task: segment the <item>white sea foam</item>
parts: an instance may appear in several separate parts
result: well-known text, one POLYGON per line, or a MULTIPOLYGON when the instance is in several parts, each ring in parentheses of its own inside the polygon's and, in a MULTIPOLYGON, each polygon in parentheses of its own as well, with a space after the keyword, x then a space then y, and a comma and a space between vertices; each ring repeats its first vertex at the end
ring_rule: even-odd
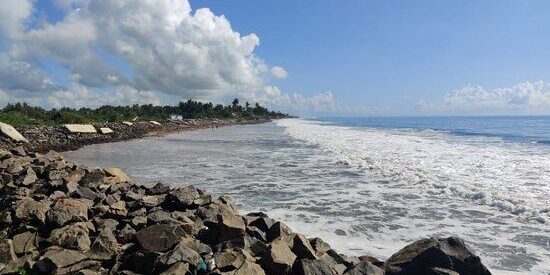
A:
POLYGON ((412 188, 428 189, 433 192, 443 192, 451 196, 458 196, 483 204, 489 205, 514 214, 518 214, 543 222, 549 218, 550 178, 550 154, 549 150, 521 144, 507 143, 495 138, 478 137, 474 138, 456 137, 446 133, 428 130, 422 131, 385 130, 322 125, 316 122, 297 119, 279 120, 278 125, 283 126, 290 135, 334 153, 337 158, 359 168, 392 180, 412 188))

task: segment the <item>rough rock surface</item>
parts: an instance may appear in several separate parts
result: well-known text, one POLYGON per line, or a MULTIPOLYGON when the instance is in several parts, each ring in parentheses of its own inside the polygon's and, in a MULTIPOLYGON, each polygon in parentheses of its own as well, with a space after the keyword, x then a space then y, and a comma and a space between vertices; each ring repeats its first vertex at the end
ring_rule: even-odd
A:
POLYGON ((392 274, 490 274, 477 257, 471 253, 459 238, 421 240, 408 246, 394 255, 385 263, 369 256, 349 257, 339 254, 319 238, 309 239, 295 232, 281 222, 272 220, 265 213, 252 213, 240 216, 231 198, 224 196, 214 198, 193 186, 171 189, 163 183, 148 187, 137 184, 119 169, 92 169, 76 165, 53 152, 48 154, 28 153, 21 147, 15 147, 8 151, 0 150, 0 274, 20 273, 35 274, 216 274, 249 275, 308 274, 367 274, 371 275, 392 274))

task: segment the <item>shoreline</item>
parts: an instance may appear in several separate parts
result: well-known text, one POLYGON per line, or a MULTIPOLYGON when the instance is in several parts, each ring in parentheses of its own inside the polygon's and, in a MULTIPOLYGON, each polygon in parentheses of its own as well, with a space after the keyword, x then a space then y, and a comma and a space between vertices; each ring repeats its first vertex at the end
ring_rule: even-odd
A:
POLYGON ((21 145, 25 150, 40 153, 45 153, 51 150, 60 152, 77 150, 87 145, 124 141, 152 136, 162 136, 173 133, 216 127, 222 127, 236 125, 242 125, 257 124, 271 122, 272 118, 257 118, 255 119, 187 119, 180 121, 170 121, 153 123, 151 122, 136 122, 129 125, 122 123, 110 123, 94 124, 93 127, 99 131, 95 133, 71 133, 67 128, 62 125, 47 126, 39 125, 20 126, 15 128, 29 142, 16 142, 5 136, 0 134, 0 149, 8 150, 16 146, 21 145), (112 129, 112 133, 102 134, 98 129, 107 128, 112 129))

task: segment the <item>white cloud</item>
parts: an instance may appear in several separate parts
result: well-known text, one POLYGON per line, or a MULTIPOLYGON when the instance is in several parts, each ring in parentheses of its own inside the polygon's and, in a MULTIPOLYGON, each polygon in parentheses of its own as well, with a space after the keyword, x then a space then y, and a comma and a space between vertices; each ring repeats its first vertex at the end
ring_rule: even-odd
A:
POLYGON ((307 96, 284 93, 269 84, 268 74, 278 79, 289 77, 287 71, 279 66, 270 67, 254 53, 261 40, 255 33, 243 35, 235 31, 226 17, 213 14, 208 8, 193 10, 187 0, 120 0, 114 1, 58 0, 53 2, 67 13, 63 19, 55 23, 43 23, 29 28, 35 0, 9 0, 10 4, 0 6, 0 30, 4 36, 5 51, 0 53, 0 88, 12 100, 23 100, 29 102, 39 102, 50 107, 66 105, 79 107, 107 104, 160 103, 159 97, 173 101, 191 98, 205 101, 226 102, 237 96, 243 101, 258 102, 271 107, 296 112, 308 111, 321 112, 333 111, 339 108, 331 92, 307 96), (67 82, 71 83, 67 88, 53 82, 37 60, 37 56, 55 61, 68 71, 67 82))
POLYGON ((445 96, 442 102, 431 103, 424 100, 420 101, 418 105, 424 112, 430 113, 469 114, 516 114, 520 115, 539 114, 550 114, 550 85, 542 81, 536 82, 527 82, 521 83, 512 87, 488 90, 480 86, 468 86, 456 90, 445 96))
POLYGON ((270 72, 274 77, 279 79, 283 79, 288 77, 288 72, 283 68, 279 66, 273 66, 272 68, 271 66, 270 72))
POLYGON ((117 88, 113 91, 103 92, 93 92, 82 86, 77 86, 67 90, 61 90, 53 92, 46 98, 47 105, 56 108, 67 106, 79 108, 82 107, 98 107, 102 105, 145 104, 161 105, 161 101, 154 92, 148 91, 140 91, 128 86, 122 86, 117 88))

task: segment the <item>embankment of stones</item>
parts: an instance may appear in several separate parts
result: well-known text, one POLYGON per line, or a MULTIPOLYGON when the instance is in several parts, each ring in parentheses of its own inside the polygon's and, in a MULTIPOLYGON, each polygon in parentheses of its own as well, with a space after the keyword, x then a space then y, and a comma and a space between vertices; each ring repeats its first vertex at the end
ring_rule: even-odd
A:
POLYGON ((309 239, 263 213, 239 214, 231 198, 224 196, 216 198, 192 186, 171 188, 160 183, 149 187, 136 184, 120 169, 113 168, 103 169, 78 166, 54 153, 42 154, 28 153, 20 146, 7 151, 0 150, 0 270, 1 274, 194 274, 274 275, 279 274, 393 274, 460 274, 483 275, 490 274, 478 258, 469 251, 462 240, 455 238, 421 240, 402 249, 384 262, 370 256, 350 257, 338 253, 318 237, 309 239))
POLYGON ((205 128, 213 126, 223 126, 239 124, 250 124, 267 122, 270 119, 238 120, 191 119, 180 121, 167 121, 162 123, 155 121, 138 122, 106 123, 93 125, 77 124, 73 124, 49 126, 33 125, 17 127, 15 128, 0 122, 0 148, 8 149, 20 145, 24 146, 25 149, 35 152, 48 152, 49 150, 62 151, 76 150, 86 145, 102 143, 121 141, 144 137, 152 134, 156 135, 200 128, 205 128))

